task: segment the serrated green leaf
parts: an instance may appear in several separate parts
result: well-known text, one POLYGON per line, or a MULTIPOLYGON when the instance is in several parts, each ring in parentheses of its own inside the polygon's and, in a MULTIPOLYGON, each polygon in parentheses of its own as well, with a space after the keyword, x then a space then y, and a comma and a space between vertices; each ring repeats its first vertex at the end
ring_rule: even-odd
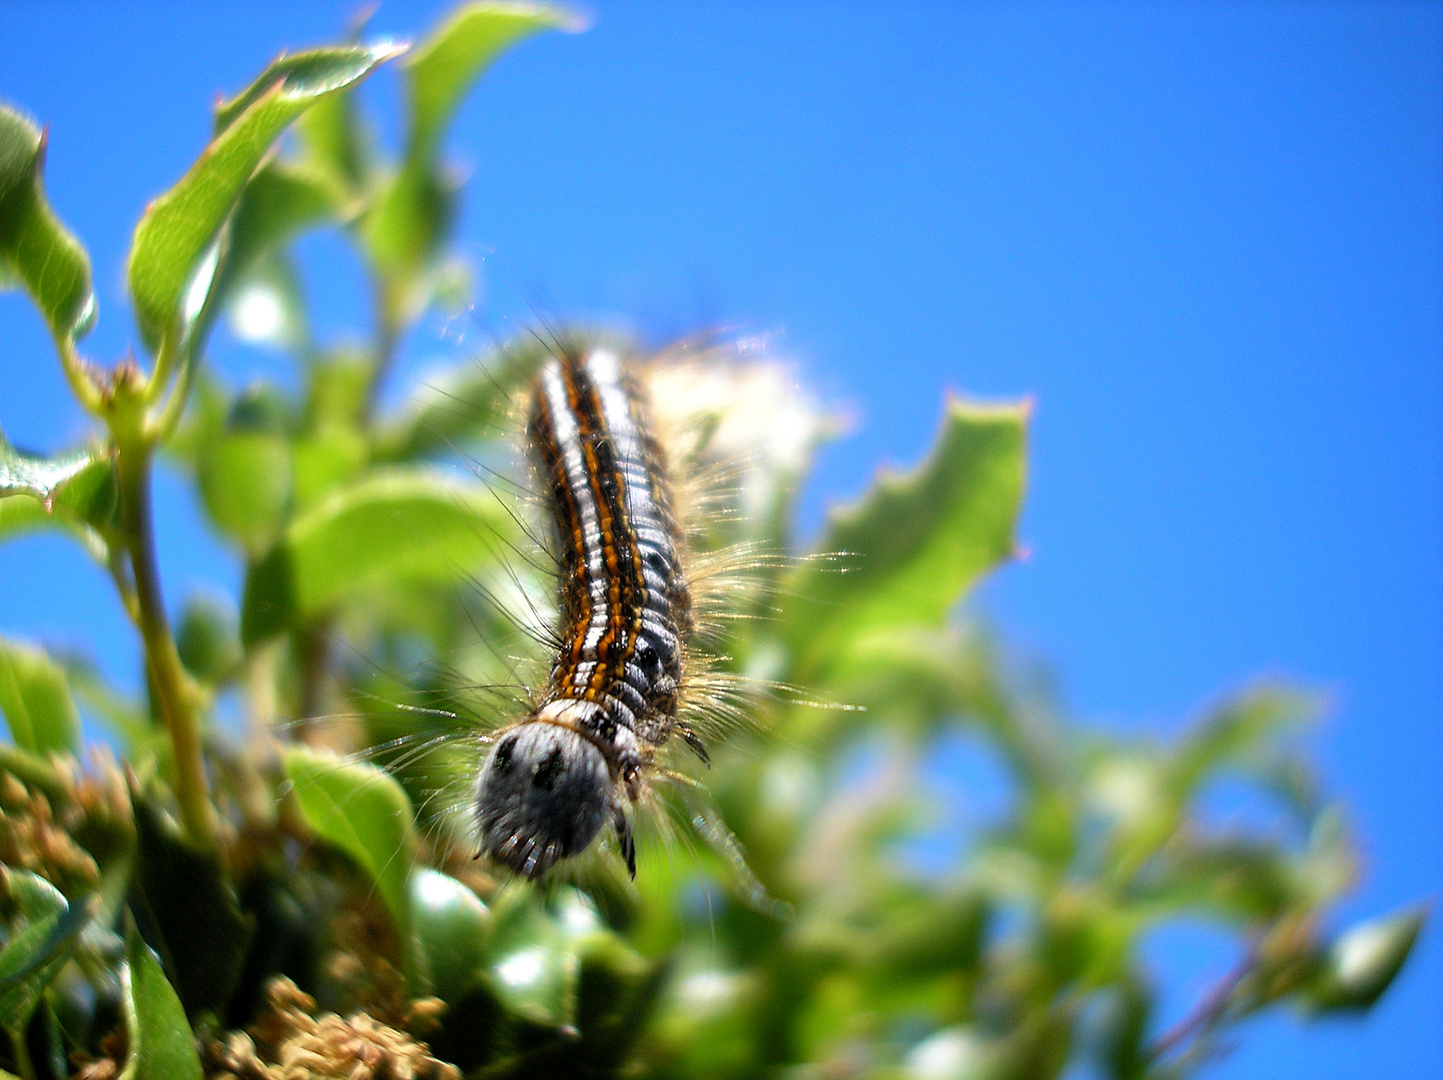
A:
POLYGON ((125 1007, 130 1054, 125 1073, 127 1080, 202 1080, 203 1074, 192 1031, 180 999, 167 980, 158 959, 142 939, 131 921, 126 934, 127 969, 125 1007))
POLYGON ((142 337, 152 350, 157 350, 164 335, 188 332, 190 321, 199 313, 210 286, 194 287, 206 257, 251 176, 283 129, 315 101, 353 85, 400 50, 387 43, 369 47, 323 49, 278 59, 249 89, 217 108, 218 134, 181 181, 149 205, 134 233, 126 274, 142 337))
POLYGON ((49 510, 63 510, 82 520, 98 525, 108 521, 115 499, 113 480, 113 459, 108 449, 94 446, 66 454, 58 458, 42 458, 19 453, 0 437, 0 499, 17 495, 27 495, 40 501, 49 510))
POLYGON ((9 725, 12 737, 17 746, 36 755, 77 753, 80 746, 80 719, 71 696, 65 671, 42 650, 34 646, 0 638, 0 707, 9 725))
POLYGON ((92 288, 89 256, 79 242, 66 230, 50 208, 43 189, 45 134, 24 116, 0 104, 0 283, 9 278, 21 282, 41 309, 55 336, 77 338, 84 335, 94 323, 96 306, 92 288))
POLYGON ((842 555, 802 563, 785 580, 780 616, 780 629, 793 652, 793 678, 811 680, 875 636, 910 627, 940 626, 968 589, 985 573, 1015 553, 1014 532, 1024 490, 1026 405, 986 406, 955 400, 949 402, 941 433, 928 459, 910 474, 882 476, 862 500, 833 514, 818 550, 842 555))
POLYGON ((397 923, 403 941, 409 941, 412 922, 408 880, 418 851, 410 802, 403 789, 389 774, 366 763, 352 762, 302 746, 289 746, 282 751, 284 770, 307 821, 319 837, 341 849, 372 877, 397 923))
POLYGON ((455 581, 498 554, 499 547, 511 535, 514 523, 492 494, 453 486, 431 473, 399 472, 377 473, 334 495, 290 523, 274 550, 248 570, 242 612, 242 638, 248 645, 278 632, 298 618, 323 612, 361 585, 383 579, 455 581))

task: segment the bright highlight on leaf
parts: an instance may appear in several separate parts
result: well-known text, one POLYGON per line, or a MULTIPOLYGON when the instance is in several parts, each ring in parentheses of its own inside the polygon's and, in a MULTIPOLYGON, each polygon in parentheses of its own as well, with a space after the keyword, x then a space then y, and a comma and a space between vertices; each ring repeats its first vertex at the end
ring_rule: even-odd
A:
POLYGON ((388 42, 377 46, 325 49, 277 60, 252 86, 218 110, 220 132, 189 171, 173 188, 150 203, 135 232, 127 267, 127 278, 141 334, 150 350, 158 350, 167 334, 178 349, 200 309, 194 302, 182 311, 182 299, 195 281, 205 253, 210 249, 249 179, 282 130, 315 101, 351 86, 402 50, 388 42))

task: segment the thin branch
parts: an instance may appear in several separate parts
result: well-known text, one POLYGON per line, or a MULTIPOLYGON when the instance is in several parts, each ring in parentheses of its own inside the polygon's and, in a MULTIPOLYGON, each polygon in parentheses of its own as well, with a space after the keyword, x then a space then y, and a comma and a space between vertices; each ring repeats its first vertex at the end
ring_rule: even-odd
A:
POLYGON ((176 777, 176 794, 186 832, 193 842, 208 849, 215 846, 215 824, 202 757, 199 725, 188 679, 182 667, 165 610, 156 563, 150 497, 151 446, 142 440, 123 442, 118 455, 122 525, 130 557, 140 632, 144 642, 147 665, 173 748, 176 777))

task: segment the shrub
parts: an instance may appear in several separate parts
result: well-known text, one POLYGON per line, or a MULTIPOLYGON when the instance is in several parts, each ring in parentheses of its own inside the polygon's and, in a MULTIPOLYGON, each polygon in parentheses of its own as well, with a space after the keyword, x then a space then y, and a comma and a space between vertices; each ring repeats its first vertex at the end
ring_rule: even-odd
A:
POLYGON ((931 455, 833 516, 811 558, 787 559, 792 497, 829 422, 775 365, 709 362, 700 345, 673 389, 695 397, 714 441, 742 460, 703 543, 752 551, 745 615, 717 627, 719 666, 766 688, 740 705, 756 728, 714 748, 707 798, 680 784, 680 827, 645 843, 635 885, 605 857, 575 881, 535 887, 477 869, 445 797, 476 768, 472 717, 498 711, 478 688, 505 682, 521 641, 502 595, 545 597, 549 585, 525 553, 530 540, 477 468, 458 481, 445 463, 505 460, 504 419, 545 349, 536 337, 464 361, 393 414, 377 408, 376 388, 421 314, 464 293, 465 275, 451 248, 456 183, 437 150, 459 100, 497 54, 532 33, 569 25, 551 8, 466 5, 403 58, 407 139, 399 160, 381 161, 367 141, 350 89, 403 49, 354 43, 280 57, 248 88, 217 106, 211 145, 139 221, 125 272, 146 361, 99 367, 79 351, 95 310, 88 255, 48 207, 42 182, 44 135, 16 110, 0 108, 0 273, 40 307, 73 392, 98 425, 90 445, 51 459, 0 446, 0 542, 35 528, 67 532, 110 574, 143 645, 148 695, 137 702, 105 684, 81 659, 0 641, 0 701, 15 744, 0 749, 1 1011, 7 1069, 25 1076, 241 1077, 522 1075, 1053 1077, 1084 1058, 1115 1078, 1186 1076, 1201 1067, 1231 1024, 1287 1002, 1310 1014, 1369 1008, 1396 974, 1423 922, 1416 910, 1332 934, 1327 912, 1354 879, 1355 856, 1340 809, 1322 795, 1292 737, 1317 704, 1297 690, 1262 684, 1226 698, 1169 745, 1079 731, 957 606, 976 580, 1009 556, 1024 485, 1026 406, 948 402, 931 455), (190 598, 173 633, 159 587, 150 501, 157 452, 178 463, 246 571, 240 598, 190 598), (905 852, 930 826, 921 768, 932 748, 961 736, 981 743, 1010 778, 1005 810, 941 869, 921 870, 905 852), (374 340, 355 348, 311 340, 289 245, 314 228, 336 228, 355 245, 375 287, 374 340), (1174 1029, 1159 1032, 1140 942, 1157 927, 1196 916, 1233 930, 1239 966, 1174 1029), (301 388, 229 387, 202 363, 208 331, 223 312, 294 355, 301 388), (1218 830, 1198 811, 1200 794, 1222 774, 1241 776, 1278 810, 1280 829, 1218 830), (80 766, 80 709, 108 727, 123 763, 98 749, 80 766), (216 703, 234 690, 244 700, 245 733, 224 730, 216 703))

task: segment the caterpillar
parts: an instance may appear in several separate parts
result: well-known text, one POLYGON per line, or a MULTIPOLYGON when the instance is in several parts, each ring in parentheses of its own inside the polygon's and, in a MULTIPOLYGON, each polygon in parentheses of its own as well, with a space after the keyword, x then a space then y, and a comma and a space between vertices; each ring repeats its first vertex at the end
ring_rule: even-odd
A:
POLYGON ((763 729, 774 705, 831 707, 776 681, 778 649, 767 633, 769 602, 783 571, 797 561, 782 551, 791 486, 831 423, 761 341, 682 343, 653 356, 636 353, 616 338, 547 332, 427 384, 413 405, 436 424, 430 444, 445 462, 463 458, 503 512, 485 528, 486 557, 459 590, 422 594, 413 610, 435 620, 421 640, 383 608, 353 623, 359 638, 337 686, 352 707, 297 723, 307 738, 363 757, 395 774, 412 797, 434 859, 461 871, 461 860, 527 879, 609 880, 619 868, 635 880, 640 846, 706 845, 717 857, 737 894, 762 911, 773 907, 697 772, 735 732, 763 729))
POLYGON ((474 803, 481 853, 532 880, 589 846, 608 822, 613 826, 629 875, 635 877, 635 846, 628 808, 641 797, 642 772, 672 735, 679 734, 704 762, 708 755, 697 734, 676 718, 685 652, 693 627, 690 590, 680 556, 682 536, 676 519, 665 454, 654 433, 643 388, 613 349, 564 350, 543 365, 532 386, 526 437, 543 480, 559 543, 560 645, 538 707, 495 741, 481 769, 474 803))

